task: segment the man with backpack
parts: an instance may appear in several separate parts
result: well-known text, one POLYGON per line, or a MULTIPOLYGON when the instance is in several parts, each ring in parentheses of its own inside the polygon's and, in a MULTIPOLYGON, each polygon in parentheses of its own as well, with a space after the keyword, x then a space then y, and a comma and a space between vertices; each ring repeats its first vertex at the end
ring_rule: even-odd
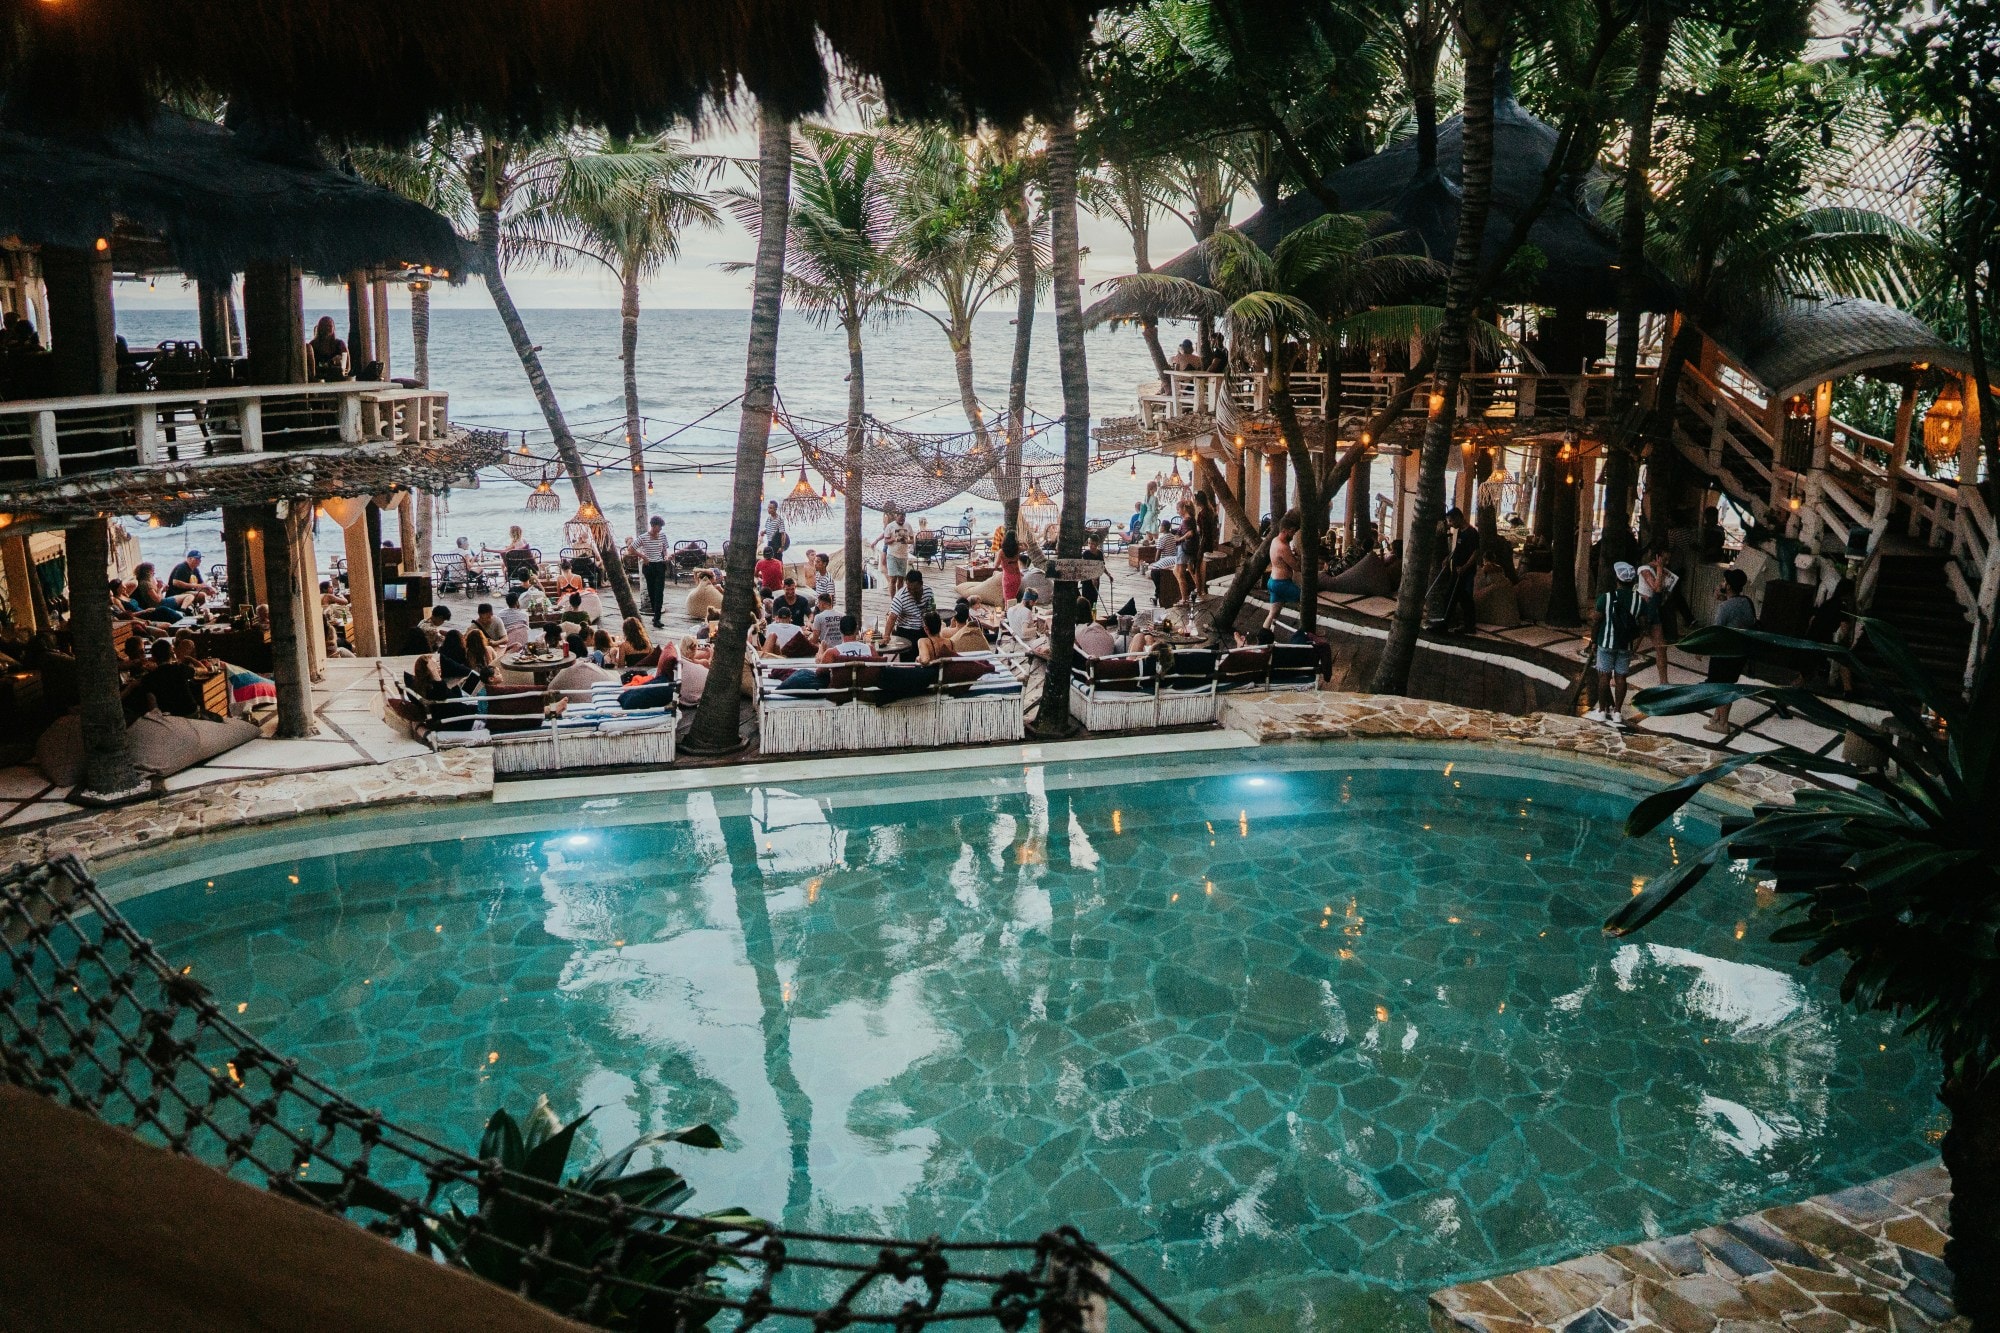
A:
POLYGON ((1638 637, 1644 611, 1637 585, 1637 570, 1629 563, 1620 561, 1613 567, 1617 586, 1599 595, 1590 619, 1596 678, 1593 687, 1592 707, 1585 718, 1623 727, 1622 709, 1626 693, 1632 647, 1638 637))

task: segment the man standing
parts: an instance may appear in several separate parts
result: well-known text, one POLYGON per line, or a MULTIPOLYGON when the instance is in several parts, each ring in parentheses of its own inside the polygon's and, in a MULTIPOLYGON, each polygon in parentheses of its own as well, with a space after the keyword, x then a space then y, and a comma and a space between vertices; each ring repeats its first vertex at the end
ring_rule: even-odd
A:
POLYGON ((1460 627, 1467 633, 1476 632, 1474 589, 1478 561, 1479 539, 1477 531, 1467 523, 1463 510, 1454 506, 1447 512, 1446 521, 1451 537, 1449 564, 1450 591, 1440 626, 1446 633, 1460 627))
POLYGON ((1632 646, 1637 636, 1643 613, 1642 601, 1637 588, 1635 567, 1625 561, 1614 565, 1615 587, 1599 595, 1590 619, 1596 676, 1591 709, 1586 714, 1586 719, 1624 726, 1622 711, 1627 686, 1632 646))
POLYGON ((785 521, 780 513, 777 500, 768 501, 765 519, 765 538, 764 551, 767 556, 781 560, 790 543, 789 533, 785 521))
POLYGON ((655 514, 650 519, 647 533, 637 538, 633 546, 639 556, 643 576, 651 609, 651 620, 654 627, 662 627, 664 592, 668 569, 668 545, 664 536, 662 516, 655 514))
MULTIPOLYGON (((1747 574, 1741 569, 1732 567, 1723 572, 1723 584, 1717 590, 1717 607, 1713 622, 1717 626, 1753 631, 1757 624, 1757 613, 1754 603, 1745 593, 1747 574)), ((1733 684, 1738 682, 1748 660, 1741 655, 1714 655, 1709 658, 1706 683, 1733 684)), ((1709 731, 1726 735, 1730 730, 1729 705, 1725 704, 1716 709, 1704 728, 1709 731)))

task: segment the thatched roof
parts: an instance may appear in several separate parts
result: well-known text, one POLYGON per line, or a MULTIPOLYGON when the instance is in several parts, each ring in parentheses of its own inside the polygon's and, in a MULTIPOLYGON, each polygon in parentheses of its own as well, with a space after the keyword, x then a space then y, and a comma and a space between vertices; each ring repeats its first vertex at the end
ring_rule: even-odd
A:
POLYGON ((428 264, 459 276, 477 260, 476 249, 462 241, 444 218, 416 203, 329 168, 274 162, 255 155, 240 137, 221 127, 161 109, 143 125, 112 126, 95 133, 53 136, 0 129, 0 233, 33 243, 89 249, 100 236, 113 240, 113 262, 120 271, 177 271, 198 277, 223 277, 242 270, 248 261, 297 260, 307 272, 326 277, 397 263, 428 264))
POLYGON ((81 475, 0 486, 0 510, 13 515, 9 531, 59 525, 90 513, 150 514, 169 524, 228 505, 284 499, 311 500, 379 494, 397 487, 435 491, 461 483, 505 455, 506 432, 454 428, 446 437, 422 441, 372 441, 359 444, 229 456, 91 472, 81 475))
POLYGON ((323 133, 392 139, 413 136, 433 114, 449 113, 507 128, 556 129, 581 121, 620 131, 663 127, 745 87, 764 104, 793 117, 821 111, 827 102, 826 50, 848 71, 878 78, 891 111, 911 115, 980 116, 1007 123, 1054 104, 1075 82, 1092 19, 1107 0, 641 0, 187 0, 70 0, 56 4, 16 5, 0 32, 0 82, 36 110, 101 117, 140 110, 148 87, 201 87, 275 118, 296 117, 323 133))
POLYGON ((1812 388, 1824 380, 1868 370, 1906 371, 1918 362, 1970 374, 1971 362, 1963 352, 1946 344, 1926 323, 1907 312, 1874 301, 1852 297, 1792 298, 1760 311, 1742 312, 1706 332, 1775 396, 1790 396, 1812 388))
MULTIPOLYGON (((1436 169, 1419 175, 1416 140, 1408 137, 1336 173, 1326 181, 1345 211, 1389 213, 1394 227, 1409 233, 1411 247, 1448 264, 1456 241, 1463 132, 1462 117, 1454 116, 1439 126, 1436 169)), ((1617 307, 1617 238, 1581 210, 1573 193, 1558 192, 1529 233, 1529 241, 1548 258, 1532 296, 1545 305, 1572 305, 1599 311, 1617 307)), ((1494 198, 1486 239, 1489 256, 1498 250, 1538 191, 1557 139, 1557 131, 1505 96, 1496 104, 1494 198)), ((1301 192, 1260 210, 1238 227, 1267 252, 1284 237, 1327 212, 1316 196, 1301 192)), ((1207 280, 1206 264, 1197 246, 1161 266, 1159 271, 1199 281, 1207 280)), ((1113 296, 1097 302, 1086 315, 1092 323, 1131 315, 1128 304, 1113 296)), ((1673 309, 1674 294, 1664 281, 1651 278, 1644 302, 1649 310, 1673 309)), ((1589 192, 1594 182, 1583 182, 1581 192, 1589 192)))

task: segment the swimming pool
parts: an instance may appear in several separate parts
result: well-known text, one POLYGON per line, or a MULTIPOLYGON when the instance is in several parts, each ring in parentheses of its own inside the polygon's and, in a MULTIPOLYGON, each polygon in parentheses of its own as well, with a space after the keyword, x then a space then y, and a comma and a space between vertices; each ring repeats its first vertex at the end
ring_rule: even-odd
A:
POLYGON ((1717 883, 1636 940, 1606 940, 1597 923, 1632 884, 1713 832, 1695 811, 1645 841, 1618 832, 1632 791, 1607 771, 1471 748, 1310 745, 1109 766, 1059 765, 591 800, 555 808, 490 807, 256 830, 116 864, 103 878, 133 921, 263 1039, 363 1103, 443 1140, 470 1147, 486 1114, 546 1094, 565 1117, 593 1107, 599 1143, 702 1119, 722 1131, 726 1152, 675 1152, 704 1209, 736 1204, 796 1228, 1022 1237, 1073 1222, 1205 1328, 1282 1314, 1286 1328, 1423 1327, 1422 1295, 1452 1282, 1699 1224, 1897 1170, 1931 1154, 1933 1068, 1885 1019, 1843 1012, 1828 977, 1801 977, 1767 936, 1774 907, 1741 877, 1717 883))

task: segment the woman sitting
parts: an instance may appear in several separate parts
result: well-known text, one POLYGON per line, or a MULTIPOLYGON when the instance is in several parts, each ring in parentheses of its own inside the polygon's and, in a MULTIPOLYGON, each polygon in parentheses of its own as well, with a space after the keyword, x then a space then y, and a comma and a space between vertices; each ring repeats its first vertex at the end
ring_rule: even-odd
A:
POLYGON ((614 645, 616 661, 611 664, 624 670, 649 669, 657 663, 660 652, 651 642, 640 620, 636 617, 627 617, 623 622, 619 641, 614 645))
POLYGON ((923 632, 917 643, 918 662, 927 665, 959 655, 950 640, 945 636, 941 619, 935 609, 924 611, 922 618, 923 632))
POLYGON ((463 690, 442 678, 435 655, 425 654, 417 657, 411 672, 416 692, 428 703, 447 702, 463 698, 463 690))
POLYGON ((615 643, 607 630, 600 628, 593 632, 591 649, 588 655, 591 664, 601 667, 615 668, 620 665, 616 658, 617 652, 615 643))
POLYGON ((467 658, 465 642, 461 633, 456 630, 449 630, 442 636, 437 652, 439 676, 444 682, 474 689, 480 682, 473 678, 472 666, 467 658))
MULTIPOLYGON (((468 688, 475 684, 479 686, 491 686, 497 675, 497 657, 486 635, 476 626, 465 631, 463 635, 463 659, 467 668, 468 688)), ((446 637, 455 637, 456 631, 446 637)))

